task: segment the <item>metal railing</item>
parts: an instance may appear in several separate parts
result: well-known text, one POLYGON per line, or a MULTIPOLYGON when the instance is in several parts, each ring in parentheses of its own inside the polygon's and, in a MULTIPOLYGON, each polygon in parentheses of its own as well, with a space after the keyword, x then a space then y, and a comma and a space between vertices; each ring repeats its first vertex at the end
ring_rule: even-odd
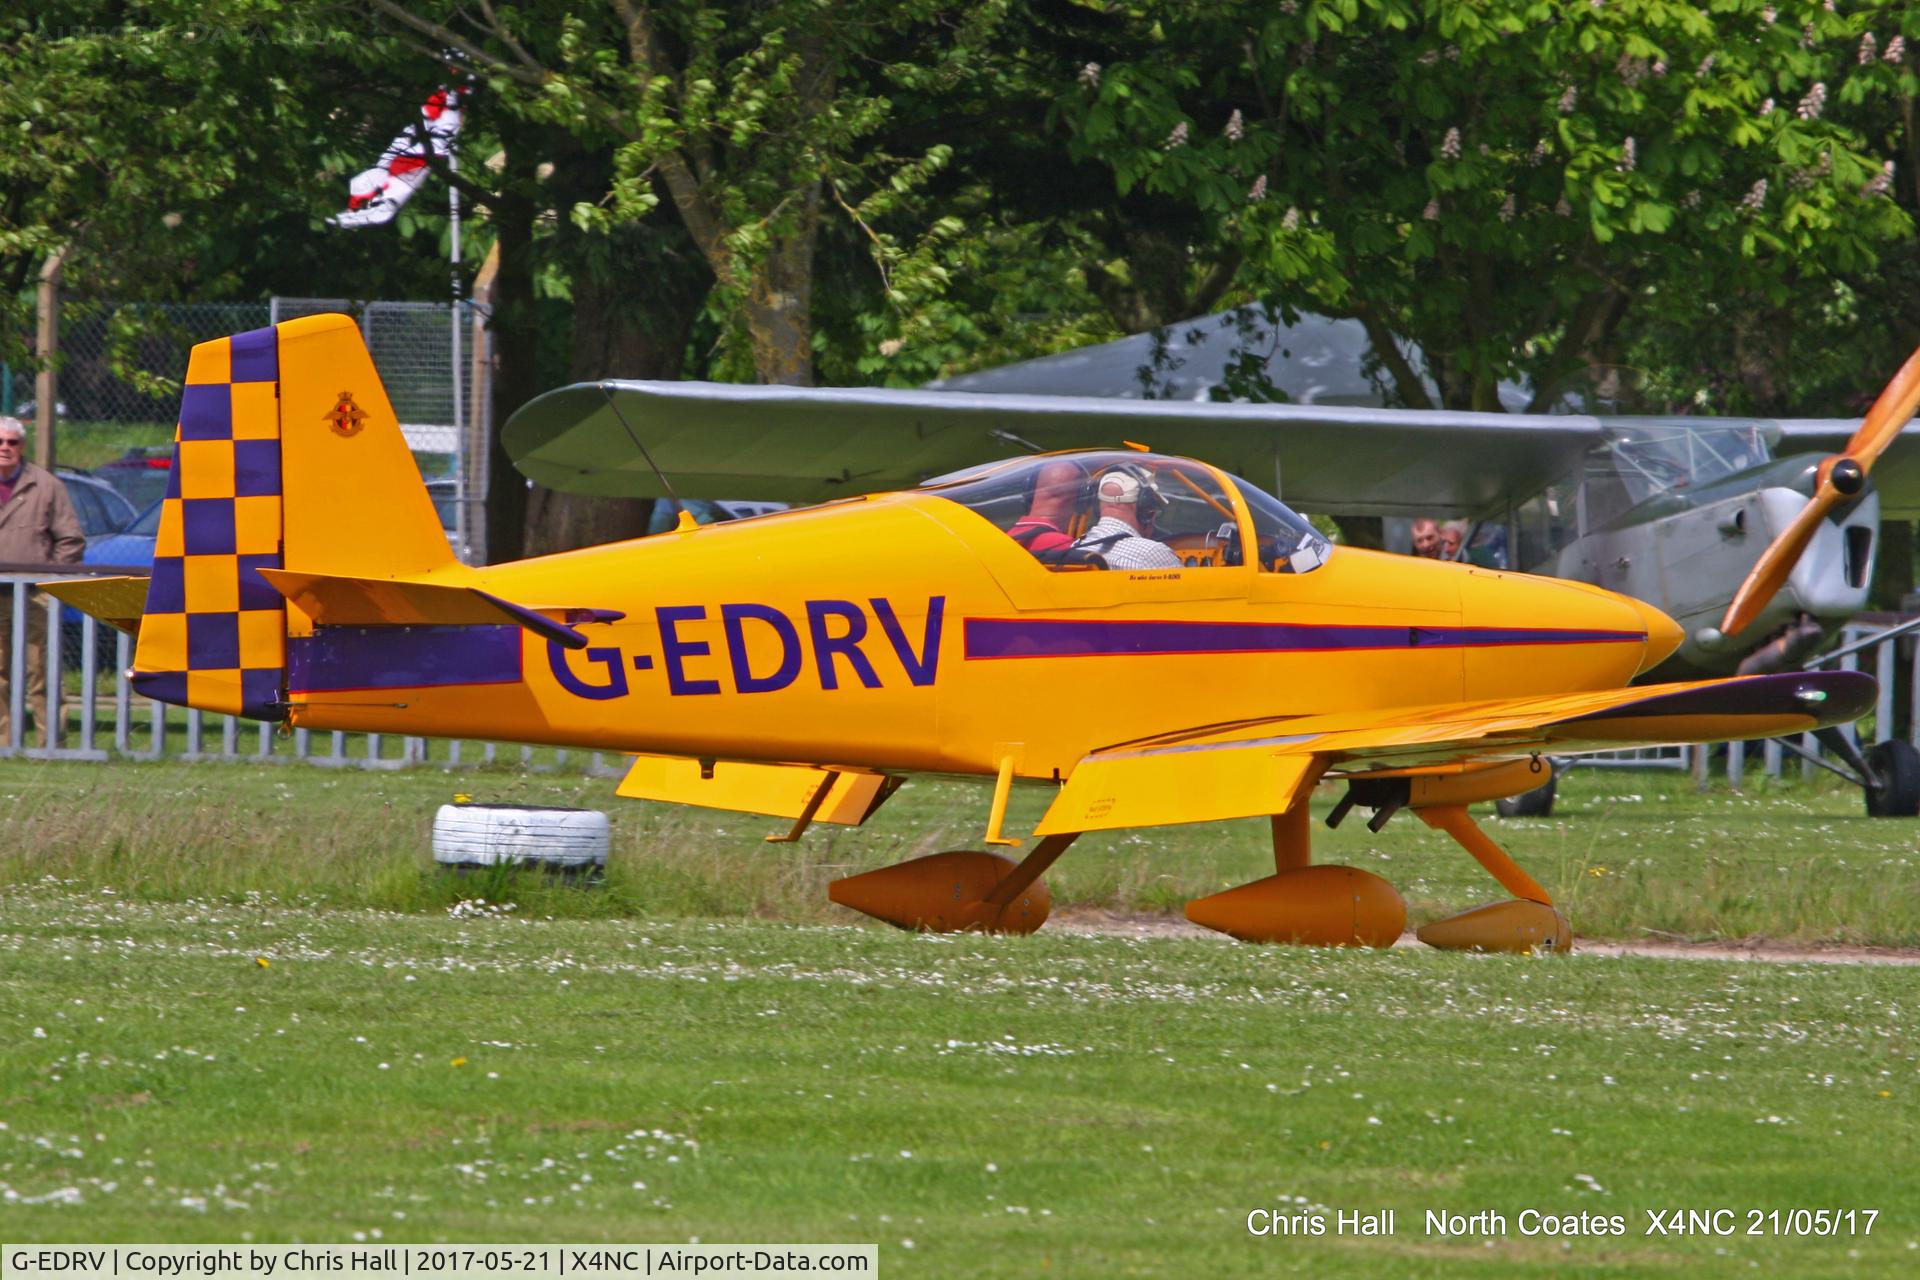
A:
POLYGON ((296 762, 325 767, 391 770, 427 765, 458 770, 498 762, 539 770, 577 770, 612 776, 619 762, 603 754, 502 743, 295 729, 291 734, 272 724, 171 706, 135 693, 126 675, 133 659, 133 637, 67 607, 45 593, 24 590, 40 582, 147 572, 103 566, 0 566, 0 624, 7 639, 7 732, 0 735, 0 757, 87 761, 159 759, 296 762), (42 698, 28 697, 28 638, 36 627, 45 627, 46 688, 42 698))

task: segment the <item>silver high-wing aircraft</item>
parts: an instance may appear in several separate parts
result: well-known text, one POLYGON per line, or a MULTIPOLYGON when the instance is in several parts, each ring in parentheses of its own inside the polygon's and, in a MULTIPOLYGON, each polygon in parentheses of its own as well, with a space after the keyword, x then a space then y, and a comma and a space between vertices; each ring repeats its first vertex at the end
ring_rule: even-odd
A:
MULTIPOLYGON (((1652 679, 1767 671, 1799 664, 1866 605, 1881 518, 1920 518, 1920 432, 1901 433, 1920 399, 1920 352, 1915 352, 1863 421, 1509 414, 1319 405, 1223 403, 907 390, 611 381, 550 391, 516 412, 502 432, 507 450, 527 477, 556 490, 611 496, 666 497, 658 472, 683 493, 808 503, 904 487, 1023 448, 1034 452, 1139 442, 1265 480, 1296 510, 1331 515, 1463 517, 1505 525, 1514 568, 1595 583, 1652 602, 1682 625, 1687 639, 1652 679)), ((1872 813, 1920 813, 1920 755, 1896 739, 1862 755, 1837 734, 1827 743, 1856 769, 1872 813)))

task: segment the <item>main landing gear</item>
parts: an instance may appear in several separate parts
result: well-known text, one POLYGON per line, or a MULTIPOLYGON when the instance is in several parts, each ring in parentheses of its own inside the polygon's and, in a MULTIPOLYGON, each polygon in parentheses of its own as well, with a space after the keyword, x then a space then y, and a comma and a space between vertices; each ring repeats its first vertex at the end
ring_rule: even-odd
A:
MULTIPOLYGON (((1245 941, 1330 946, 1392 947, 1406 929, 1406 906, 1398 891, 1383 878, 1358 868, 1310 862, 1310 817, 1303 799, 1271 820, 1275 874, 1186 904, 1190 921, 1245 941)), ((1419 941, 1441 949, 1521 952, 1570 950, 1572 930, 1545 890, 1484 833, 1466 810, 1466 803, 1513 785, 1521 766, 1497 766, 1501 778, 1465 774, 1443 779, 1357 779, 1327 821, 1335 827, 1358 802, 1376 809, 1369 826, 1377 832, 1400 809, 1407 806, 1430 827, 1446 832, 1482 865, 1514 898, 1469 910, 1419 928, 1419 941)), ((1046 836, 1021 862, 975 850, 939 853, 831 882, 830 900, 902 928, 943 933, 969 931, 1027 934, 1040 928, 1050 912, 1050 896, 1040 876, 1078 837, 1068 834, 1046 836)))

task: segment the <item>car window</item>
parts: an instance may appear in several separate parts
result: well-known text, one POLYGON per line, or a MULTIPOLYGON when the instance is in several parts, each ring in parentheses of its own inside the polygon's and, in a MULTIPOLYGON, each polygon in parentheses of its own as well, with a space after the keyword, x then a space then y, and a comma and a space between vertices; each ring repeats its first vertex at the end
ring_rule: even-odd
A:
POLYGON ((84 534, 89 537, 112 531, 108 525, 102 506, 97 494, 86 484, 69 481, 65 486, 84 534))

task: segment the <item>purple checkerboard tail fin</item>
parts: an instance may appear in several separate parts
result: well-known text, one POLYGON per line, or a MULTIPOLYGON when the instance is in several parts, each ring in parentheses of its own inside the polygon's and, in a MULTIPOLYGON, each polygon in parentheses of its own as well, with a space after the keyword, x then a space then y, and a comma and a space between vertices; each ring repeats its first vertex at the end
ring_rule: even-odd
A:
POLYGON ((356 325, 346 316, 322 314, 198 345, 189 359, 168 492, 164 497, 132 673, 135 690, 163 702, 269 720, 286 718, 288 637, 312 634, 315 622, 260 572, 291 568, 313 573, 388 577, 431 572, 457 563, 356 325))

